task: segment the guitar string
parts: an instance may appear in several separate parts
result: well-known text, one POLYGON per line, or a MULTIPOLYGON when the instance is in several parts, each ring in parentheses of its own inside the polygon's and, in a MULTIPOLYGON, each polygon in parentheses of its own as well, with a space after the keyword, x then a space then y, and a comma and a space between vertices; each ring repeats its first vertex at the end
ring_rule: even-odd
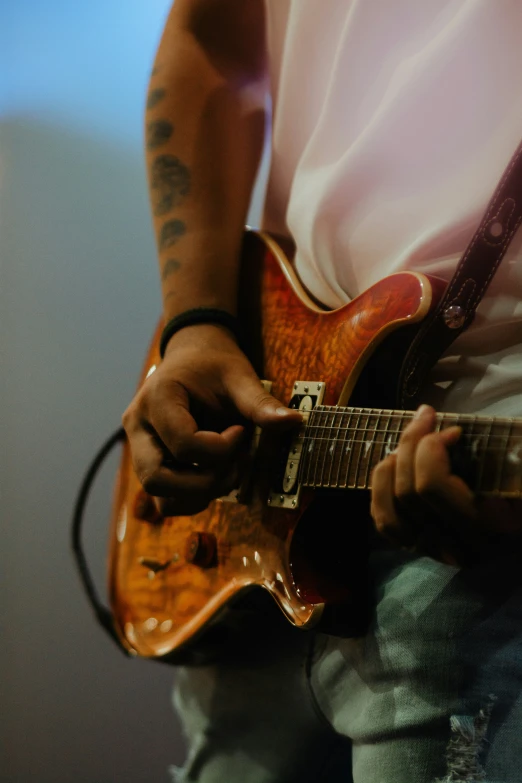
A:
MULTIPOLYGON (((395 451, 399 444, 397 440, 392 442, 372 439, 352 439, 348 441, 337 441, 344 448, 341 450, 348 454, 351 450, 352 444, 365 444, 368 446, 387 446, 389 450, 387 456, 395 451)), ((505 459, 509 459, 509 450, 506 444, 503 446, 488 446, 486 450, 477 455, 477 459, 486 455, 496 452, 505 454, 505 459)), ((309 439, 309 443, 315 443, 323 441, 335 445, 337 439, 323 438, 313 438, 309 439)), ((511 463, 514 467, 522 464, 522 452, 520 456, 517 454, 512 456, 511 463)), ((360 464, 367 458, 360 450, 357 460, 360 464)), ((307 455, 312 453, 309 447, 307 449, 303 449, 301 453, 307 455)), ((322 459, 329 459, 325 452, 322 459)), ((300 455, 296 455, 292 459, 298 460, 300 455)), ((332 450, 332 459, 335 456, 332 450)), ((511 448, 517 448, 518 444, 511 448)), ((374 456, 377 452, 373 451, 374 456)))
MULTIPOLYGON (((522 425, 522 419, 518 420, 502 421, 497 420, 484 422, 480 421, 462 421, 462 427, 471 426, 505 426, 522 425)), ((342 429, 341 424, 337 425, 305 424, 311 428, 342 429)), ((452 422, 448 420, 445 421, 441 418, 436 420, 436 424, 451 424, 451 426, 459 426, 458 421, 452 422)), ((368 420, 372 418, 377 419, 385 418, 389 420, 393 417, 385 417, 374 415, 372 416, 368 416, 368 420)), ((406 419, 409 424, 414 419, 406 419)), ((352 414, 355 415, 362 415, 360 414, 352 414)))
MULTIPOLYGON (((361 415, 378 418, 401 419, 413 419, 415 415, 415 411, 396 411, 392 409, 355 408, 338 406, 317 406, 312 409, 315 413, 350 415, 361 415)), ((522 424, 522 418, 514 417, 484 417, 479 414, 478 415, 465 413, 461 414, 456 413, 436 412, 435 416, 437 421, 442 421, 445 419, 456 419, 475 424, 504 424, 508 425, 513 424, 522 424)))
MULTIPOLYGON (((505 435, 499 435, 475 434, 463 432, 460 437, 469 439, 474 441, 481 440, 488 440, 490 443, 494 441, 505 441, 508 439, 522 439, 522 432, 519 436, 511 434, 511 436, 505 435)), ((338 437, 325 437, 313 435, 309 435, 309 427, 305 433, 297 435, 297 440, 306 438, 314 442, 323 440, 327 441, 338 440, 338 437)), ((382 441, 384 443, 389 440, 402 435, 400 431, 391 432, 384 429, 369 430, 367 431, 372 434, 386 433, 389 437, 382 441)), ((360 428, 332 428, 339 432, 343 433, 351 432, 356 433, 360 433, 360 428)), ((367 442, 367 439, 350 439, 350 442, 367 442)), ((317 429, 327 429, 318 427, 317 429)), ((443 433, 443 430, 438 431, 443 433)))
MULTIPOLYGON (((310 472, 314 473, 323 463, 323 471, 326 460, 339 463, 339 470, 346 474, 346 480, 350 473, 354 472, 357 479, 360 468, 375 467, 383 458, 378 456, 378 452, 372 448, 371 455, 368 459, 361 448, 356 455, 352 451, 352 444, 365 444, 369 446, 388 446, 389 450, 387 456, 396 450, 390 446, 399 446, 397 441, 390 444, 385 441, 358 439, 353 439, 349 441, 337 441, 341 447, 341 454, 335 454, 336 449, 331 449, 327 452, 314 452, 309 448, 303 449, 297 474, 301 478, 300 483, 307 485, 311 479, 310 472), (347 456, 347 463, 343 468, 342 465, 347 456), (302 474, 307 470, 306 479, 302 474)), ((522 478, 522 457, 517 457, 511 462, 512 470, 508 480, 518 480, 522 478)), ((499 452, 504 454, 503 464, 508 458, 506 445, 501 447, 490 447, 475 458, 481 461, 493 452, 499 452)), ((336 439, 322 438, 308 439, 309 445, 318 441, 324 441, 336 446, 336 439)), ((322 484, 322 481, 312 481, 312 483, 322 484)), ((335 486, 340 482, 336 479, 335 486)), ((368 485, 367 479, 364 484, 368 485)))

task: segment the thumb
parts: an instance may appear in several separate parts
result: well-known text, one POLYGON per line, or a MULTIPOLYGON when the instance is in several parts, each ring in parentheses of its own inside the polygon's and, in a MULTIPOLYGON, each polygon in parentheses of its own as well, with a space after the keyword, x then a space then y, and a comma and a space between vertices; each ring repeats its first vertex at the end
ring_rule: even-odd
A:
POLYGON ((265 390, 255 372, 251 369, 237 375, 227 384, 230 397, 242 416, 263 428, 279 430, 285 430, 296 426, 302 422, 302 414, 297 410, 288 408, 265 390))

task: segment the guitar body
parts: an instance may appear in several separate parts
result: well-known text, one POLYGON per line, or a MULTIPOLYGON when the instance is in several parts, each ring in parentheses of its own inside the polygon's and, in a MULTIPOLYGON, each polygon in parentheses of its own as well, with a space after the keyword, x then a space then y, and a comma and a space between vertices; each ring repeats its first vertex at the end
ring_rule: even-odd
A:
MULTIPOLYGON (((334 607, 350 606, 353 595, 348 569, 362 558, 352 548, 336 523, 336 507, 355 528, 361 515, 351 493, 339 506, 334 493, 322 504, 322 490, 304 487, 295 509, 267 504, 273 488, 273 464, 278 458, 278 446, 264 436, 253 459, 251 481, 245 502, 213 501, 205 511, 193 516, 159 519, 150 498, 144 493, 133 470, 128 445, 124 446, 116 491, 111 532, 110 569, 110 596, 118 632, 124 645, 141 656, 162 657, 188 650, 190 643, 218 622, 223 611, 246 591, 257 586, 268 591, 291 623, 302 628, 313 628, 334 607)), ((281 247, 269 236, 250 232, 246 236, 240 284, 240 316, 247 339, 247 351, 260 377, 272 382, 271 394, 287 404, 293 398, 298 380, 324 388, 323 405, 361 405, 393 406, 395 394, 396 374, 402 357, 399 345, 432 309, 441 291, 441 283, 413 273, 400 273, 384 279, 347 305, 334 311, 325 311, 305 292, 281 247)), ((159 364, 159 325, 145 364, 142 380, 159 364)))

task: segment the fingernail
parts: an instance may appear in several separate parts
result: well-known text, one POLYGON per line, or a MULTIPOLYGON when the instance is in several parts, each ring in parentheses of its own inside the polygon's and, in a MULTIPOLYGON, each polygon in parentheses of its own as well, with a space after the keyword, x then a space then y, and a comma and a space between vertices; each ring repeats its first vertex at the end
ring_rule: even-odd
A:
POLYGON ((285 407, 282 406, 275 409, 275 413, 279 416, 285 416, 292 412, 294 412, 289 409, 285 407))
POLYGON ((419 406, 414 415, 414 418, 417 419, 421 418, 429 412, 430 412, 430 408, 427 404, 423 404, 419 406))

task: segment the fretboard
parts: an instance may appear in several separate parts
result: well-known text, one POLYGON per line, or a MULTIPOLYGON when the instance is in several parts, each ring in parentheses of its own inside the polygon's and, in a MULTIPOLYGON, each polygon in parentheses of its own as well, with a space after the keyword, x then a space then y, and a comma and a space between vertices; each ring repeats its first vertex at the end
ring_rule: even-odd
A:
MULTIPOLYGON (((300 483, 306 486, 336 488, 371 488, 372 470, 379 462, 396 449, 401 433, 413 417, 413 412, 342 407, 317 406, 311 413, 299 436, 301 457, 299 467, 300 483)), ((462 434, 458 446, 454 449, 458 462, 462 462, 462 470, 457 469, 476 492, 509 496, 522 496, 522 419, 494 418, 443 413, 437 415, 436 430, 455 425, 462 427, 462 434)))

